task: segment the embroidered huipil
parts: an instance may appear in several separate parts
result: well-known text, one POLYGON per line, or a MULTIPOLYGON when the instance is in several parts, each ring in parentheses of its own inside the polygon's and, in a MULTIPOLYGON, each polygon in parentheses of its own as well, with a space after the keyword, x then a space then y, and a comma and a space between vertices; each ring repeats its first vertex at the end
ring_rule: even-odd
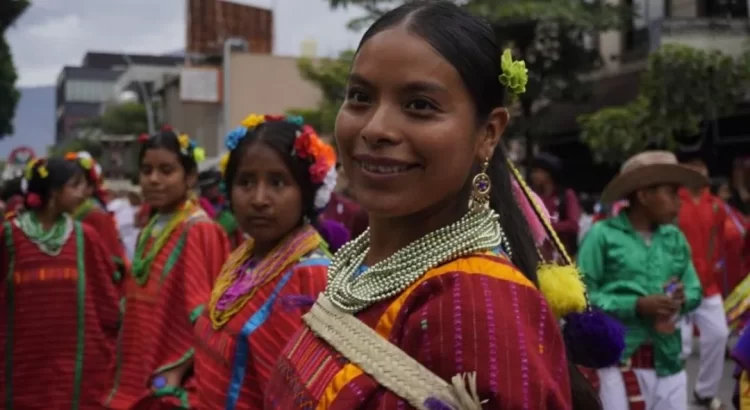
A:
POLYGON ((679 227, 684 234, 691 249, 693 262, 703 288, 704 296, 707 297, 720 294, 721 290, 717 266, 723 255, 722 245, 724 240, 724 232, 726 213, 719 199, 712 195, 706 188, 697 199, 687 189, 681 188, 679 192, 681 203, 679 215, 679 227))
MULTIPOLYGON (((153 376, 183 364, 193 356, 193 329, 194 321, 208 298, 213 282, 229 252, 229 243, 222 229, 198 208, 174 230, 150 267, 147 282, 141 287, 131 273, 124 278, 123 325, 118 339, 117 370, 114 385, 108 400, 108 407, 112 409, 131 409, 137 402, 164 401, 177 405, 188 406, 194 397, 167 397, 152 400, 150 381, 153 376)), ((182 387, 188 393, 194 393, 194 381, 190 377, 182 387)), ((146 246, 147 252, 155 241, 153 235, 146 246)))
MULTIPOLYGON (((237 409, 254 410, 263 408, 263 394, 274 365, 283 348, 302 325, 301 317, 309 308, 309 304, 303 307, 294 300, 305 299, 313 302, 325 288, 327 267, 329 263, 327 252, 320 246, 292 264, 283 268, 282 273, 259 289, 241 310, 219 329, 214 329, 207 308, 196 322, 196 343, 195 368, 200 410, 237 409)), ((234 251, 227 263, 231 265, 233 258, 242 257, 248 243, 234 251)))
POLYGON ((112 380, 115 342, 120 317, 117 292, 111 277, 114 267, 97 233, 90 227, 76 222, 72 232, 58 255, 52 256, 43 252, 11 220, 3 223, 0 272, 4 280, 0 289, 0 355, 3 365, 0 375, 0 408, 7 410, 62 409, 101 410, 112 380))
POLYGON ((124 245, 120 237, 114 217, 104 209, 95 205, 79 215, 76 215, 78 220, 85 224, 89 225, 97 231, 107 252, 108 257, 112 259, 116 268, 112 273, 113 280, 119 284, 127 270, 128 262, 124 245))
POLYGON ((682 371, 684 363, 680 358, 681 340, 679 331, 669 335, 662 334, 655 331, 650 320, 636 314, 636 302, 639 297, 664 293, 664 285, 674 276, 682 282, 686 298, 682 313, 694 310, 701 301, 701 287, 690 257, 690 249, 683 235, 675 225, 662 225, 653 232, 648 246, 639 233, 635 231, 627 216, 627 212, 622 212, 618 216, 596 223, 582 242, 577 259, 588 292, 590 303, 617 318, 626 326, 626 347, 621 360, 627 360, 641 345, 648 343, 654 346, 655 370, 659 376, 666 376, 682 371))
MULTIPOLYGON (((428 271, 422 278, 395 297, 372 306, 355 316, 445 381, 460 373, 477 372, 477 392, 486 409, 572 409, 565 349, 558 325, 542 295, 505 257, 488 253, 460 258, 428 271)), ((276 366, 265 395, 265 409, 291 410, 296 409, 341 410, 370 409, 387 410, 412 408, 408 403, 381 386, 370 376, 343 357, 304 326, 286 346, 276 366)))

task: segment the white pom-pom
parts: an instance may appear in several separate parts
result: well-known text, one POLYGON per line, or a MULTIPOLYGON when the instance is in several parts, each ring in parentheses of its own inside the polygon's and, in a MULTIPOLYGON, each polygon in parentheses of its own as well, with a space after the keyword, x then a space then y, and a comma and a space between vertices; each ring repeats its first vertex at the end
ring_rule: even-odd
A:
POLYGON ((335 166, 331 166, 325 177, 321 186, 316 193, 314 201, 314 205, 317 210, 323 210, 328 204, 335 189, 337 181, 337 174, 335 166))

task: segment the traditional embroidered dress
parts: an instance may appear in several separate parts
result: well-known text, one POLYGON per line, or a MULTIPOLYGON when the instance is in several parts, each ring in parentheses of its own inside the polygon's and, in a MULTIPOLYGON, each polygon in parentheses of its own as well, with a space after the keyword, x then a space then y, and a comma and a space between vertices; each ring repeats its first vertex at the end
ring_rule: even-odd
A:
POLYGON ((120 283, 122 277, 127 270, 128 260, 124 246, 122 242, 113 216, 92 199, 89 199, 79 206, 73 214, 73 217, 85 224, 89 225, 97 231, 107 251, 107 255, 112 259, 116 269, 111 273, 116 283, 120 283))
MULTIPOLYGON (((444 380, 449 380, 457 373, 476 372, 477 393, 487 409, 571 409, 571 401, 565 349, 558 325, 542 295, 502 254, 486 253, 456 259, 430 270, 404 291, 393 298, 376 304, 356 314, 357 318, 444 380)), ((265 409, 314 409, 343 410, 366 409, 411 409, 405 401, 383 387, 356 365, 351 363, 314 335, 308 327, 303 327, 284 349, 266 391, 265 409)))
POLYGON ((187 202, 175 216, 155 216, 142 232, 131 273, 124 279, 123 326, 118 339, 117 370, 114 386, 108 400, 108 406, 113 409, 131 409, 137 403, 166 403, 188 407, 190 403, 187 393, 193 391, 193 380, 189 377, 180 389, 162 389, 152 393, 150 383, 152 376, 181 365, 193 357, 193 324, 209 295, 213 282, 229 252, 229 246, 225 233, 193 202, 187 202))
POLYGON ((4 403, 0 407, 7 410, 58 409, 102 409, 106 393, 111 386, 113 371, 114 347, 119 321, 118 296, 111 279, 114 267, 97 233, 90 227, 66 218, 67 232, 59 248, 46 251, 19 228, 23 220, 32 216, 23 214, 3 224, 2 276, 5 280, 0 291, 0 356, 4 364, 4 371, 0 372, 0 395, 4 403))
POLYGON ((315 230, 308 226, 292 234, 262 260, 256 263, 251 260, 252 240, 248 241, 233 253, 216 285, 209 308, 198 318, 196 325, 197 336, 195 366, 200 409, 263 409, 263 394, 275 362, 285 345, 302 325, 301 315, 308 309, 302 310, 297 301, 306 299, 312 302, 325 288, 329 257, 324 242, 315 230))

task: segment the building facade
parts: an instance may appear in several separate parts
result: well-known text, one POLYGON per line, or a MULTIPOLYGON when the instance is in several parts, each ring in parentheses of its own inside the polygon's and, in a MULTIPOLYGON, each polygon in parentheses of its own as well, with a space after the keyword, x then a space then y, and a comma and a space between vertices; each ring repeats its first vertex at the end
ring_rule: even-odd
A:
POLYGON ((152 87, 147 78, 137 77, 138 69, 145 70, 148 74, 149 68, 170 67, 176 67, 182 65, 185 57, 140 55, 129 55, 113 53, 89 52, 84 56, 81 66, 77 67, 65 66, 58 77, 56 87, 56 131, 55 144, 59 143, 69 136, 75 136, 76 125, 84 121, 94 119, 100 115, 104 104, 117 98, 120 93, 128 89, 136 90, 139 96, 142 94, 134 81, 145 81, 140 85, 145 85, 147 90, 152 87), (126 73, 135 73, 127 84, 120 82, 120 87, 116 88, 119 79, 126 73))

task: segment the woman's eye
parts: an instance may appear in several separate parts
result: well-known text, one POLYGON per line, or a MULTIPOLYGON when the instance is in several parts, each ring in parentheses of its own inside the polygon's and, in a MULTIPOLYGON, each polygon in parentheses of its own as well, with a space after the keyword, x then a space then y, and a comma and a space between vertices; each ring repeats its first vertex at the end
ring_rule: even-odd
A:
POLYGON ((429 110, 433 110, 436 108, 433 104, 428 101, 422 99, 418 99, 410 102, 405 106, 409 110, 420 111, 429 110))
POLYGON ((347 100, 353 103, 358 104, 364 104, 369 102, 369 97, 364 93, 358 90, 349 90, 347 94, 347 100))
POLYGON ((282 188, 286 185, 285 182, 281 179, 274 179, 270 181, 272 186, 276 188, 282 188))

